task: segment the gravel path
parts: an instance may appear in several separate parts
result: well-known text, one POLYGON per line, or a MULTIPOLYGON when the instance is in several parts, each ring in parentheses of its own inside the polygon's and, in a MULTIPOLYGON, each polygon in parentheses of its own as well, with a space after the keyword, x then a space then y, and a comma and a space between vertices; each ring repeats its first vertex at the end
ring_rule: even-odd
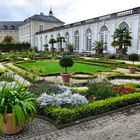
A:
POLYGON ((58 129, 53 125, 48 122, 48 121, 41 119, 38 118, 33 121, 33 123, 25 127, 23 131, 16 135, 10 136, 5 135, 1 136, 0 137, 1 140, 140 140, 140 131, 139 133, 140 127, 140 105, 136 105, 136 106, 118 111, 113 113, 110 113, 101 117, 82 123, 70 126, 63 129, 58 129))
MULTIPOLYGON (((138 106, 130 109, 126 109, 126 110, 115 113, 96 119, 83 123, 69 127, 65 128, 66 129, 59 130, 52 132, 47 135, 46 135, 49 140, 139 140, 140 138, 140 132, 139 134, 140 126, 140 106, 138 106)), ((43 140, 43 136, 42 139, 43 140)))

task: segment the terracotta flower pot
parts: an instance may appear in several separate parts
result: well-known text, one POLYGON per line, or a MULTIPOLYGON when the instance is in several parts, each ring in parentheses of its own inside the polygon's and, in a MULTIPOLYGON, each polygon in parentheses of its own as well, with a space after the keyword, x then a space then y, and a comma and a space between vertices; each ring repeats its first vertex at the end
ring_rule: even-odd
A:
POLYGON ((70 82, 71 74, 65 73, 61 74, 64 84, 65 83, 69 83, 70 82))
POLYGON ((131 66, 130 65, 129 70, 130 74, 135 74, 136 68, 137 67, 131 66))
POLYGON ((15 134, 21 131, 23 128, 22 126, 16 126, 14 129, 12 126, 12 114, 10 113, 8 114, 7 115, 7 120, 5 124, 3 121, 3 128, 4 134, 9 134, 10 135, 15 134))

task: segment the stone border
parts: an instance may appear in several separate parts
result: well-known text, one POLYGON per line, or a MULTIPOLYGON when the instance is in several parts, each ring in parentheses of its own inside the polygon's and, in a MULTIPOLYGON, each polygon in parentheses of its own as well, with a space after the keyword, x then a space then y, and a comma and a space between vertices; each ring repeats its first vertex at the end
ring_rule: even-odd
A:
POLYGON ((85 118, 80 119, 76 121, 64 124, 60 125, 56 125, 54 124, 52 119, 50 119, 47 117, 39 115, 37 115, 37 117, 45 120, 51 122, 49 123, 53 123, 56 127, 56 128, 61 129, 74 125, 85 122, 95 119, 108 115, 109 115, 116 112, 122 111, 126 109, 128 109, 132 107, 134 107, 140 105, 140 103, 136 103, 123 107, 107 112, 103 113, 98 115, 92 116, 85 118))

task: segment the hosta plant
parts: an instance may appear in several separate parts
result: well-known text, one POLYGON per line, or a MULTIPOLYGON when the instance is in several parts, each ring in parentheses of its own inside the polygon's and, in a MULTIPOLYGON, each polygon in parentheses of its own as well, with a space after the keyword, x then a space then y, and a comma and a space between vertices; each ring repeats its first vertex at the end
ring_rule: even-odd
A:
MULTIPOLYGON (((7 119, 8 114, 12 114, 12 131, 18 126, 23 127, 24 125, 25 124, 29 122, 29 120, 33 119, 35 118, 37 109, 36 105, 36 98, 26 90, 21 87, 11 87, 4 85, 0 90, 0 130, 5 132, 3 124, 6 124, 8 120, 7 119)), ((8 132, 8 134, 11 134, 11 132, 8 132)))

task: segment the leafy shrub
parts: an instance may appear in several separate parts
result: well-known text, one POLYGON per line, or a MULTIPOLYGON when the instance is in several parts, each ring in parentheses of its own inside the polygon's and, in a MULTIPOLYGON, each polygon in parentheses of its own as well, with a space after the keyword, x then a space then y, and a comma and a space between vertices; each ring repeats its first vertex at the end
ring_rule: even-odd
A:
POLYGON ((98 100, 105 99, 109 97, 113 97, 116 96, 115 91, 113 91, 112 86, 113 88, 112 84, 106 81, 102 81, 98 82, 94 82, 89 84, 88 87, 87 96, 91 97, 89 96, 92 96, 90 95, 95 96, 96 99, 98 100))
POLYGON ((39 97, 41 94, 46 93, 48 95, 59 94, 63 92, 65 90, 63 89, 58 85, 54 84, 50 82, 44 81, 46 80, 40 80, 36 82, 29 88, 29 91, 39 97))
POLYGON ((40 106, 40 107, 49 106, 56 106, 67 107, 71 107, 80 105, 84 105, 88 103, 88 101, 84 96, 77 94, 72 94, 72 91, 71 93, 70 89, 67 88, 63 93, 58 94, 48 95, 45 93, 40 96, 37 101, 38 101, 38 102, 40 106))
POLYGON ((52 107, 46 107, 44 110, 46 115, 53 120, 53 122, 57 125, 59 125, 67 123, 78 120, 79 119, 91 116, 96 115, 110 111, 121 107, 127 106, 127 105, 136 103, 140 101, 140 93, 132 93, 134 94, 130 94, 122 96, 112 97, 104 100, 100 100, 98 101, 92 102, 86 105, 74 108, 70 108, 52 107))
POLYGON ((31 60, 35 60, 35 57, 36 53, 33 49, 32 51, 28 52, 28 58, 31 60))

